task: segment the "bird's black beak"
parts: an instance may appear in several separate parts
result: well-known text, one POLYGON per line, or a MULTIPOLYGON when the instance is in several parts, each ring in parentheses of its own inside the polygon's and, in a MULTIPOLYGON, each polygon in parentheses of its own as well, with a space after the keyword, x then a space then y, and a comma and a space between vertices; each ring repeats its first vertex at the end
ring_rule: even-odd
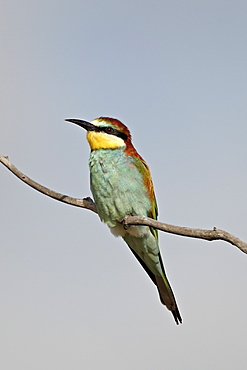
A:
POLYGON ((91 123, 83 120, 77 119, 65 119, 65 121, 66 121, 77 124, 78 125, 88 131, 98 131, 98 130, 97 126, 95 126, 91 123))

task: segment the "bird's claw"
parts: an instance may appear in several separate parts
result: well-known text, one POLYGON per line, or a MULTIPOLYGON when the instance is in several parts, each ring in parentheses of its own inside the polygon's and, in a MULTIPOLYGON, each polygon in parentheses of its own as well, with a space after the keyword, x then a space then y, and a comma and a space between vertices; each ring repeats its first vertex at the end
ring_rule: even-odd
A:
POLYGON ((129 226, 127 222, 128 216, 130 215, 127 215, 122 219, 120 221, 122 224, 124 229, 126 230, 130 227, 129 226))

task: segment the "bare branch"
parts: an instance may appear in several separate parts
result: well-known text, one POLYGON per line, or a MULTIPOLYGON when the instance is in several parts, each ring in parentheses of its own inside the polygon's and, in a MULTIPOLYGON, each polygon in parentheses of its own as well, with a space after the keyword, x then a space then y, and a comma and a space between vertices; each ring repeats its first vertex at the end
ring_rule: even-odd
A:
POLYGON ((241 240, 235 236, 226 231, 214 227, 213 230, 208 230, 197 228, 182 227, 168 224, 160 222, 151 218, 143 216, 133 216, 127 215, 121 221, 126 227, 130 225, 144 225, 152 227, 165 232, 182 236, 203 239, 208 241, 221 240, 228 242, 235 246, 239 248, 242 252, 247 253, 247 243, 241 240))
POLYGON ((89 197, 81 199, 75 198, 56 192, 41 185, 30 178, 17 169, 9 160, 8 157, 4 157, 4 156, 0 154, 0 162, 6 166, 11 172, 28 185, 32 187, 36 190, 48 196, 57 200, 68 204, 71 205, 88 209, 96 213, 97 213, 96 207, 95 204, 91 198, 89 197))
MULTIPOLYGON (((127 215, 120 222, 124 224, 126 228, 130 225, 143 225, 150 226, 165 232, 182 236, 202 239, 210 241, 217 240, 223 240, 239 248, 242 252, 247 253, 247 243, 234 236, 226 231, 215 228, 212 230, 197 229, 166 224, 144 216, 133 216, 127 215)), ((75 198, 55 192, 37 183, 25 175, 20 171, 9 161, 8 157, 5 157, 0 154, 0 162, 4 165, 15 175, 21 180, 38 191, 50 197, 62 202, 75 206, 85 208, 97 213, 95 204, 91 198, 89 197, 81 199, 75 198)))

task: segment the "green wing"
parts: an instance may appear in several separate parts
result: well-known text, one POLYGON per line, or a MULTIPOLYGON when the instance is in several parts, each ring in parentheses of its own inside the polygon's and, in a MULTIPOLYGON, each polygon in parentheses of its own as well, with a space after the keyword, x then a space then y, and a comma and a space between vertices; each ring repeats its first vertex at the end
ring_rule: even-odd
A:
MULTIPOLYGON (((156 220, 158 215, 158 209, 155 195, 153 183, 151 175, 151 173, 147 164, 141 157, 136 157, 134 158, 136 166, 142 175, 144 184, 147 189, 148 195, 150 197, 151 203, 151 209, 147 212, 147 216, 156 220)), ((150 227, 151 232, 155 237, 157 241, 158 239, 158 230, 154 228, 150 227)))

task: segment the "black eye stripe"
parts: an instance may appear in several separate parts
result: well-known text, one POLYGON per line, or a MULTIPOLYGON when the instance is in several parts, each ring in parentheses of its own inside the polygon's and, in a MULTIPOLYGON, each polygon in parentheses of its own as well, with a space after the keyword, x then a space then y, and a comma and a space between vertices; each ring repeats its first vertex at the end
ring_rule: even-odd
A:
POLYGON ((128 139, 127 138, 127 135, 124 133, 114 128, 107 126, 100 126, 97 128, 101 131, 111 135, 114 135, 123 139, 124 140, 128 139))

